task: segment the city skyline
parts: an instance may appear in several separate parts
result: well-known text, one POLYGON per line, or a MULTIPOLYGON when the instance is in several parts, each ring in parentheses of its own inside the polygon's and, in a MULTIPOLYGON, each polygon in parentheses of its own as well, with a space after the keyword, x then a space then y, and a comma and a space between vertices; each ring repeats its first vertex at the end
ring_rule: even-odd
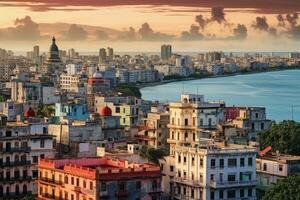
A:
POLYGON ((296 51, 300 40, 300 29, 298 13, 300 9, 300 3, 293 1, 286 3, 281 0, 272 1, 272 5, 266 1, 247 1, 243 3, 236 1, 203 1, 199 3, 194 1, 187 1, 183 2, 177 1, 86 1, 82 2, 78 1, 53 1, 49 2, 41 0, 33 1, 10 0, 0 3, 1 18, 0 25, 1 46, 18 51, 28 51, 27 46, 39 44, 42 51, 46 51, 49 39, 55 35, 63 48, 67 49, 73 47, 81 51, 96 51, 102 46, 111 46, 120 51, 159 51, 159 46, 164 43, 169 43, 173 45, 175 51, 209 51, 213 50, 236 51, 296 51))

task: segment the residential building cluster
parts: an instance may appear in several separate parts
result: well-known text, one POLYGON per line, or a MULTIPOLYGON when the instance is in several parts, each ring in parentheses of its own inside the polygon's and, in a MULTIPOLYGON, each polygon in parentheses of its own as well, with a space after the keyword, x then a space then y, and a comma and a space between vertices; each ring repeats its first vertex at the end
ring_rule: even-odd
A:
POLYGON ((162 45, 160 55, 122 55, 116 55, 113 48, 101 48, 98 55, 82 56, 72 48, 66 51, 60 49, 54 36, 49 51, 46 55, 37 45, 25 56, 14 56, 12 52, 0 48, 0 92, 1 96, 0 111, 0 199, 20 199, 30 197, 42 200, 58 199, 71 200, 124 199, 146 200, 173 199, 203 200, 236 199, 256 200, 272 184, 283 178, 300 172, 300 157, 289 155, 259 152, 258 133, 269 129, 273 122, 267 118, 265 107, 229 106, 223 101, 208 101, 203 94, 181 94, 179 101, 166 103, 147 101, 130 90, 134 85, 161 81, 164 77, 172 75, 187 77, 196 73, 217 75, 225 73, 234 73, 248 69, 254 70, 276 66, 287 66, 300 60, 295 52, 289 58, 272 56, 253 55, 236 55, 219 52, 209 52, 195 56, 173 54, 171 45, 162 45), (161 156, 157 159, 151 152, 161 156))

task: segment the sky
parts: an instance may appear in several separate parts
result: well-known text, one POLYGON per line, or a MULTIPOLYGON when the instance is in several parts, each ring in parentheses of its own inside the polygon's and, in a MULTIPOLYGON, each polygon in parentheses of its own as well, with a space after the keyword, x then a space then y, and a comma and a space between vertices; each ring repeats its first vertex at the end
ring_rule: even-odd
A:
POLYGON ((74 48, 78 51, 93 52, 100 48, 110 46, 120 52, 158 52, 162 44, 172 44, 174 51, 198 52, 218 50, 230 52, 247 51, 273 51, 277 52, 298 51, 300 44, 300 20, 298 14, 300 10, 300 0, 196 0, 159 0, 63 0, 0 0, 0 48, 10 49, 16 51, 30 51, 34 45, 40 45, 42 51, 47 51, 51 41, 51 37, 55 36, 60 49, 74 48))

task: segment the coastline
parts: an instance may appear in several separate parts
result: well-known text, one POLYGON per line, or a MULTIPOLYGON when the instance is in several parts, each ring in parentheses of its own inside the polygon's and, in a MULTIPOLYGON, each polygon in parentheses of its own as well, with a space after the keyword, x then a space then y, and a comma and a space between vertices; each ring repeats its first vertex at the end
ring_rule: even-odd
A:
POLYGON ((268 68, 267 70, 246 71, 242 72, 230 73, 218 75, 205 75, 197 77, 185 77, 178 79, 163 80, 158 82, 152 82, 135 85, 140 89, 147 87, 156 86, 170 83, 175 82, 188 81, 193 80, 197 80, 211 78, 215 78, 228 77, 240 75, 246 75, 271 72, 277 71, 296 70, 300 70, 300 66, 296 65, 298 66, 279 67, 268 68))

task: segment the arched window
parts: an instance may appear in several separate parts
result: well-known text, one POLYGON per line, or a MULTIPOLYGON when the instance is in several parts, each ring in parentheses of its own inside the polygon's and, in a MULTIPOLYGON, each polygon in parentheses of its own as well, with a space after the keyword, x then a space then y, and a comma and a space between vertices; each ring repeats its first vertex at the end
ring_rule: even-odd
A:
POLYGON ((19 162, 19 155, 15 155, 15 162, 19 162))
POLYGON ((10 191, 10 187, 8 186, 7 185, 6 192, 6 196, 9 196, 10 191))
POLYGON ((68 176, 65 176, 64 179, 64 183, 67 184, 68 184, 68 176))
POLYGON ((3 186, 0 186, 0 197, 3 197, 3 186))
POLYGON ((15 188, 15 194, 18 195, 19 195, 19 185, 16 185, 15 188))
POLYGON ((212 119, 210 117, 208 120, 208 125, 211 126, 212 124, 212 119))
POLYGON ((23 186, 23 194, 27 194, 27 185, 25 183, 23 186))

